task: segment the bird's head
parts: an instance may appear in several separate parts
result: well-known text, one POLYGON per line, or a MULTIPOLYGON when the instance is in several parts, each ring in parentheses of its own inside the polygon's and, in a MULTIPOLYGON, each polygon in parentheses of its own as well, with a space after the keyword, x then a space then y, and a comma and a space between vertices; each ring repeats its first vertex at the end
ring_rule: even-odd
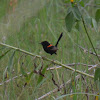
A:
POLYGON ((44 41, 40 43, 42 46, 49 46, 51 44, 47 41, 44 41))

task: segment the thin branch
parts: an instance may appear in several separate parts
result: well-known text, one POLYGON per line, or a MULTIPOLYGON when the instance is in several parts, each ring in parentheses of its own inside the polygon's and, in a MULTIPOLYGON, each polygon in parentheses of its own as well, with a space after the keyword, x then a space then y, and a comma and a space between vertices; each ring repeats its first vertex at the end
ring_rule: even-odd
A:
MULTIPOLYGON (((96 66, 99 64, 93 65, 89 65, 81 63, 71 63, 73 64, 68 64, 65 66, 75 66, 79 65, 91 67, 96 66)), ((47 68, 47 70, 54 70, 56 68, 54 67, 49 67, 51 68, 47 68)), ((62 68, 62 66, 56 66, 57 69, 62 68)))
POLYGON ((36 55, 34 54, 29 52, 22 49, 11 46, 3 43, 0 43, 0 45, 8 47, 13 49, 24 53, 31 56, 34 56, 41 59, 42 58, 44 60, 49 61, 55 64, 59 65, 72 71, 75 71, 80 74, 87 76, 91 78, 93 78, 95 77, 84 72, 78 71, 80 70, 74 70, 76 69, 69 67, 71 66, 65 66, 67 65, 63 64, 60 62, 56 60, 52 60, 48 58, 39 56, 40 55, 36 55))
POLYGON ((59 85, 57 84, 54 78, 54 75, 52 71, 50 69, 50 71, 52 75, 52 80, 54 85, 58 87, 58 91, 60 91, 59 85))
POLYGON ((34 71, 33 72, 37 74, 43 76, 41 77, 45 77, 44 73, 43 75, 42 73, 43 67, 43 62, 41 68, 38 70, 36 70, 37 66, 34 62, 34 71))
POLYGON ((62 79, 64 90, 64 94, 66 94, 66 89, 64 79, 64 74, 62 72, 62 79))
POLYGON ((100 59, 100 55, 96 55, 96 53, 89 51, 81 46, 77 45, 77 46, 83 50, 83 51, 91 54, 95 56, 98 56, 100 59))
MULTIPOLYGON (((18 76, 16 76, 3 82, 1 83, 0 84, 1 87, 4 83, 9 83, 10 81, 15 79, 19 77, 20 77, 24 76, 21 74, 18 76)), ((32 73, 30 72, 26 73, 28 74, 32 73)))

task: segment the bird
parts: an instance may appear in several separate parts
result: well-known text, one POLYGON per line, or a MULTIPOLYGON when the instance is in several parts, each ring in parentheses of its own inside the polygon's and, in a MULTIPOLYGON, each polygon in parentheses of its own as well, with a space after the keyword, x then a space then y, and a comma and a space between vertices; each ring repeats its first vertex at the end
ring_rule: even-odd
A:
POLYGON ((56 54, 57 56, 57 52, 58 48, 57 47, 59 42, 63 35, 63 32, 62 32, 59 37, 55 45, 56 46, 54 46, 47 41, 42 41, 40 44, 42 45, 45 52, 50 54, 53 55, 51 54, 56 54))

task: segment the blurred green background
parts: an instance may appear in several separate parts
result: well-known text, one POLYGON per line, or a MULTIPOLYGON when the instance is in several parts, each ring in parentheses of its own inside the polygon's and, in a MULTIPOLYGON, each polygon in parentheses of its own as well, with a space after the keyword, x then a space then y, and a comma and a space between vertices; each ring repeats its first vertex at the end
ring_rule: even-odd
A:
MULTIPOLYGON (((83 63, 89 65, 94 65, 98 63, 98 61, 96 57, 87 53, 83 52, 79 47, 74 44, 76 44, 93 51, 84 29, 84 28, 81 22, 80 23, 80 30, 75 29, 74 25, 73 28, 71 32, 68 32, 65 25, 65 18, 68 9, 71 5, 70 6, 70 1, 64 0, 0 0, 0 42, 11 45, 12 46, 17 47, 35 54, 38 55, 42 56, 47 57, 53 60, 57 60, 65 64, 79 63, 83 63), (56 42, 61 32, 65 33, 64 34, 58 46, 59 50, 57 51, 57 55, 52 55, 52 56, 44 52, 44 51, 39 43, 42 41, 46 40, 55 45, 56 42)), ((42 80, 43 81, 38 82, 40 76, 36 74, 33 74, 29 83, 26 87, 23 87, 26 81, 24 76, 11 81, 0 86, 0 100, 34 100, 39 97, 54 89, 56 87, 53 83, 51 77, 51 73, 50 71, 46 71, 45 76, 47 77, 42 80)), ((13 61, 13 68, 10 74, 11 75, 8 75, 7 79, 4 79, 5 75, 5 71, 11 59, 11 56, 13 52, 13 50, 10 51, 10 52, 5 55, 0 61, 0 83, 10 78, 21 74, 21 70, 20 69, 23 62, 23 68, 25 72, 31 72, 34 68, 34 64, 35 62, 37 66, 39 69, 42 65, 43 62, 43 67, 52 67, 57 66, 52 63, 46 61, 42 61, 41 59, 34 58, 30 56, 24 54, 20 52, 15 52, 14 58, 13 61)), ((75 89, 71 89, 70 83, 67 87, 67 93, 69 93, 73 90, 73 92, 84 92, 87 88, 88 86, 88 91, 91 93, 96 93, 97 91, 94 81, 86 77, 86 81, 85 85, 83 81, 80 77, 80 80, 75 84, 74 88, 75 89)), ((60 69, 51 71, 54 73, 55 79, 57 83, 62 84, 62 74, 65 82, 71 78, 73 72, 63 68, 60 69)), ((87 26, 87 29, 89 33, 92 40, 92 42, 95 48, 100 48, 100 32, 96 33, 94 29, 91 27, 87 26)), ((99 0, 95 1, 84 1, 85 5, 91 2, 90 5, 85 8, 89 15, 93 17, 94 18, 95 13, 98 6, 90 6, 96 4, 94 3, 99 2, 99 0)), ((59 96, 65 92, 63 90, 61 91, 51 95, 44 99, 45 100, 53 100, 58 96, 59 96)), ((72 67, 82 71, 87 70, 87 74, 88 72, 88 66, 83 66, 81 65, 72 67)), ((2 54, 8 50, 9 48, 0 46, 0 54, 2 54)), ((79 95, 78 94, 77 99, 74 98, 74 100, 81 100, 81 96, 83 97, 83 100, 87 100, 87 97, 83 95, 79 95)), ((66 99, 72 99, 69 95, 66 99)), ((99 53, 100 55, 100 50, 97 49, 97 53, 99 53)), ((90 74, 93 74, 93 71, 91 71, 90 74)), ((90 98, 95 98, 91 96, 90 96, 90 98)), ((91 100, 95 100, 93 99, 88 99, 91 100)), ((100 26, 98 26, 98 30, 99 28, 100 26)))

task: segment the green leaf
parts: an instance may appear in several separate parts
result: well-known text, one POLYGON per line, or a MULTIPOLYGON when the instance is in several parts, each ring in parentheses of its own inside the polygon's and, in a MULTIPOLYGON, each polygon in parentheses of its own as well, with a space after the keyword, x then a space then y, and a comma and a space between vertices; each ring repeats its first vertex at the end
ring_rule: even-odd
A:
POLYGON ((70 1, 69 0, 65 0, 64 3, 69 3, 70 1))
POLYGON ((96 23, 95 19, 92 18, 92 24, 96 32, 98 32, 97 21, 96 23))
POLYGON ((72 12, 69 12, 65 18, 65 22, 67 30, 70 32, 72 29, 73 25, 75 22, 74 16, 72 12))
POLYGON ((100 19, 100 9, 97 9, 95 16, 95 18, 97 22, 98 23, 100 19))
POLYGON ((36 90, 37 92, 37 90, 46 80, 50 78, 50 74, 48 74, 45 79, 44 77, 43 80, 37 85, 33 91, 34 94, 36 90))
POLYGON ((6 74, 9 75, 7 73, 8 67, 7 65, 3 73, 3 82, 5 79, 6 74))
POLYGON ((0 59, 4 57, 11 49, 10 49, 4 53, 0 56, 0 59))
POLYGON ((79 21, 77 21, 75 27, 79 32, 80 30, 80 28, 79 21))
POLYGON ((21 65, 20 69, 21 67, 21 72, 23 76, 28 77, 27 73, 25 72, 23 67, 21 65))
POLYGON ((32 71, 29 75, 29 79, 30 79, 34 72, 32 71))
POLYGON ((67 11, 67 13, 68 15, 71 11, 72 13, 72 7, 69 7, 67 11))
POLYGON ((81 0, 80 3, 81 6, 84 7, 84 3, 83 0, 81 0))
MULTIPOLYGON (((41 83, 41 81, 42 81, 44 77, 40 75, 38 79, 37 84, 41 83)), ((48 65, 46 65, 42 71, 43 76, 44 75, 46 71, 46 70, 48 67, 48 65)))
POLYGON ((77 20, 81 20, 81 14, 79 10, 78 6, 74 6, 72 9, 73 14, 75 19, 77 20))
POLYGON ((97 68, 95 72, 94 78, 94 82, 95 81, 99 80, 100 82, 100 68, 97 68))
POLYGON ((26 76, 26 83, 28 84, 29 83, 34 72, 32 71, 28 76, 27 78, 26 76))
POLYGON ((43 76, 40 75, 37 82, 37 86, 40 82, 41 84, 42 79, 43 81, 43 76))
POLYGON ((8 63, 8 71, 11 72, 11 70, 13 67, 13 60, 15 53, 15 51, 14 51, 11 56, 8 63))
POLYGON ((28 83, 29 85, 29 83, 34 72, 33 73, 33 69, 32 71, 29 75, 25 72, 23 67, 21 67, 21 71, 23 76, 25 76, 25 81, 26 81, 24 86, 26 86, 28 83))
MULTIPOLYGON (((71 31, 73 26, 75 22, 75 21, 80 20, 81 20, 81 14, 78 7, 76 5, 74 6, 73 7, 68 9, 67 14, 65 18, 66 27, 69 32, 71 31)), ((77 25, 78 25, 78 24, 77 23, 77 25)))
POLYGON ((87 16, 83 19, 85 19, 85 23, 91 25, 92 25, 92 18, 89 16, 87 16))

